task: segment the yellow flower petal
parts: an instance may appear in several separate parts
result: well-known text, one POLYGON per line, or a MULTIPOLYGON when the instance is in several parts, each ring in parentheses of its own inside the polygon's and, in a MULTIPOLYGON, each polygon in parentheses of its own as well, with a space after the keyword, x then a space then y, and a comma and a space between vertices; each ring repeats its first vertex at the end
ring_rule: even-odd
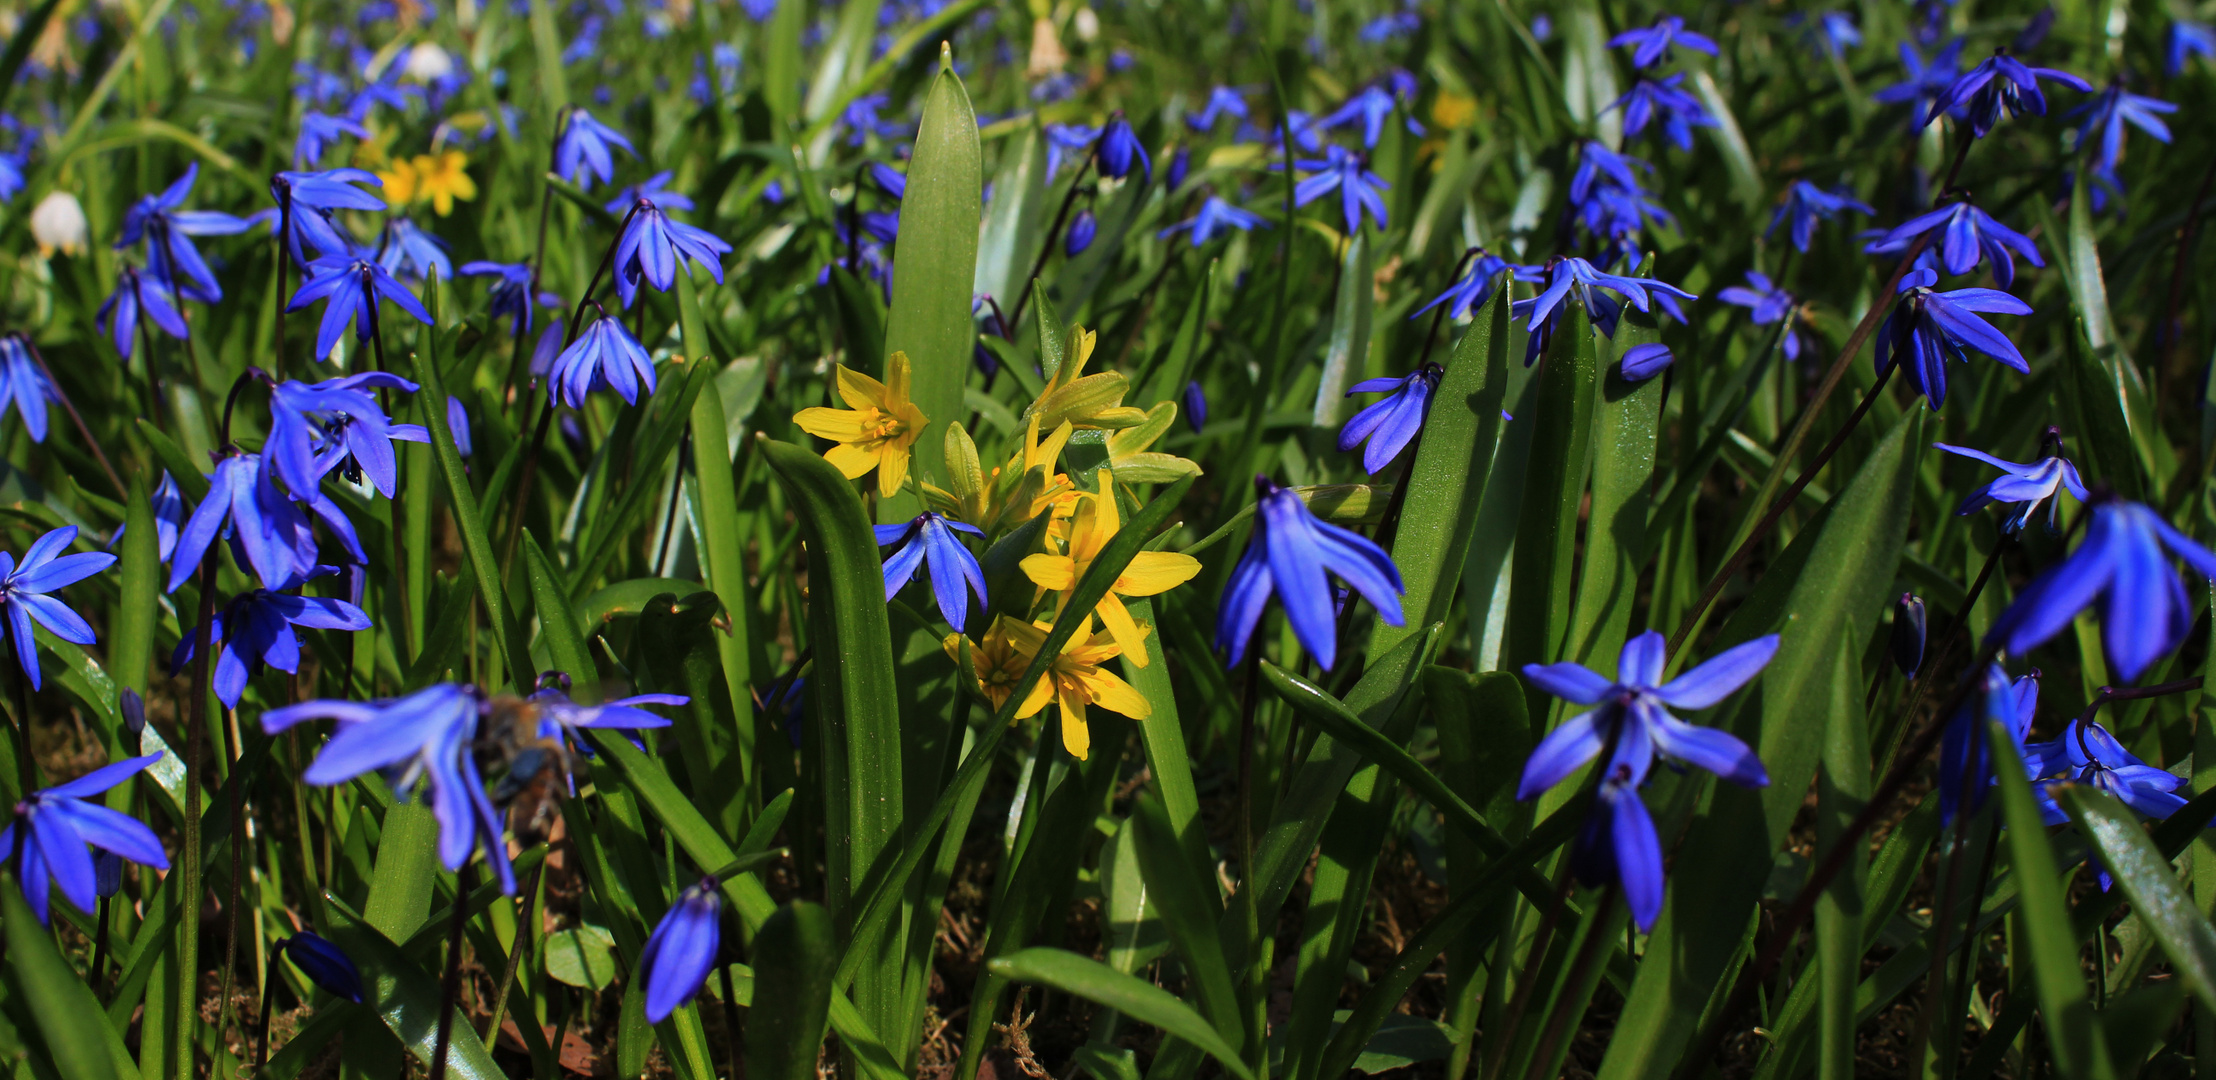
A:
MULTIPOLYGON (((883 465, 882 455, 852 443, 841 443, 829 449, 824 456, 826 461, 834 465, 849 480, 856 479, 883 465)), ((905 471, 904 459, 901 470, 905 471)))
POLYGON ((1084 678, 1085 689, 1094 703, 1135 720, 1142 720, 1151 717, 1151 705, 1145 697, 1122 679, 1108 672, 1096 672, 1084 678))
POLYGON ((1134 666, 1143 667, 1149 663, 1148 651, 1144 646, 1145 633, 1131 616, 1121 601, 1113 593, 1104 596, 1093 612, 1099 616, 1122 656, 1134 666))
POLYGON ((1069 700, 1064 701, 1060 724, 1065 748, 1072 757, 1084 762, 1089 756, 1089 728, 1083 699, 1078 699, 1073 705, 1069 700))
POLYGON ((1055 696, 1055 680, 1051 678, 1042 678, 1034 684, 1015 713, 1014 719, 1025 719, 1038 714, 1055 696))
POLYGON ((886 387, 889 402, 906 403, 910 401, 911 363, 904 351, 896 351, 888 358, 886 387))
POLYGON ((869 376, 841 364, 836 367, 837 390, 841 397, 851 409, 863 412, 883 406, 888 395, 884 384, 869 376))
POLYGON ((1127 596, 1143 597, 1157 595, 1192 579, 1203 567, 1193 556, 1172 552, 1141 552, 1135 556, 1115 584, 1114 591, 1127 596))
POLYGON ((819 407, 812 407, 795 414, 794 423, 810 434, 838 442, 853 442, 859 440, 863 431, 862 418, 864 414, 856 411, 819 407))
POLYGON ((888 498, 899 493, 908 474, 911 454, 905 443, 896 442, 883 445, 876 455, 878 462, 878 487, 880 495, 888 498))
POLYGON ((1075 561, 1066 556, 1040 553, 1028 556, 1021 561, 1019 565, 1032 582, 1042 588, 1054 591, 1062 591, 1074 587, 1076 568, 1075 561))

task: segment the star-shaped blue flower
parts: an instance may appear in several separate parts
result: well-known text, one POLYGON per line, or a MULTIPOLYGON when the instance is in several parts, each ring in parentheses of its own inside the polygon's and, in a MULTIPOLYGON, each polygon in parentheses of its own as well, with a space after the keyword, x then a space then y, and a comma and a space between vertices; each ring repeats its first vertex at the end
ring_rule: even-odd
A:
POLYGON ((1881 375, 1896 362, 1902 363, 1905 375, 1935 411, 1943 405, 1946 393, 1946 360, 1965 362, 1972 353, 1984 355, 2010 368, 2028 374, 2028 364, 2014 343, 1975 313, 2031 315, 2031 306, 2004 292, 1979 287, 1942 292, 1935 291, 1937 272, 1927 268, 1905 274, 1897 291, 1901 297, 1877 336, 1876 370, 1881 375))
POLYGON ((113 345, 124 359, 128 360, 136 347, 139 321, 142 315, 155 326, 174 339, 183 340, 189 336, 189 327, 174 304, 168 281, 126 263, 118 268, 117 288, 96 310, 96 324, 107 332, 113 345))
POLYGON ((1519 280, 1545 281, 1545 288, 1534 298, 1512 302, 1511 315, 1527 319, 1526 326, 1531 332, 1525 360, 1528 367, 1544 349, 1560 324, 1560 314, 1568 309, 1563 301, 1573 298, 1586 308, 1594 326, 1612 339, 1622 311, 1622 303, 1597 291, 1603 289, 1618 293, 1638 311, 1649 311, 1653 300, 1662 297, 1697 299, 1696 295, 1657 280, 1605 273, 1583 258, 1561 256, 1542 268, 1532 268, 1530 275, 1519 271, 1519 280))
POLYGON ((622 189, 614 198, 603 205, 608 214, 619 216, 624 215, 635 200, 644 198, 663 208, 691 211, 696 208, 690 197, 664 189, 673 176, 671 171, 663 170, 638 183, 622 189))
POLYGON ((155 834, 144 823, 90 800, 160 760, 161 752, 110 764, 69 782, 33 792, 14 808, 16 820, 0 831, 0 858, 9 858, 21 843, 20 881, 24 897, 43 926, 49 921, 50 886, 59 888, 66 900, 83 913, 92 914, 98 895, 94 862, 87 845, 156 869, 168 869, 170 865, 155 834))
POLYGON ((391 301, 420 322, 428 326, 434 320, 420 302, 381 265, 363 253, 352 255, 332 255, 320 257, 307 264, 312 275, 296 292, 285 310, 298 311, 321 299, 327 302, 319 327, 314 357, 321 359, 328 357, 351 322, 358 342, 368 342, 377 331, 379 300, 391 301))
POLYGON ((1681 16, 1664 14, 1649 27, 1623 31, 1606 42, 1609 48, 1632 46, 1634 68, 1644 69, 1668 58, 1671 47, 1679 45, 1710 56, 1718 56, 1718 45, 1707 36, 1685 29, 1685 21, 1681 16))
POLYGON ((384 200, 354 185, 382 188, 382 181, 374 174, 360 168, 341 168, 320 172, 280 172, 271 180, 271 192, 278 205, 275 226, 289 218, 285 241, 294 263, 305 264, 311 260, 306 252, 311 249, 319 256, 349 256, 357 246, 332 219, 331 213, 343 209, 378 211, 386 209, 384 200))
POLYGON ((197 177, 197 162, 187 167, 184 175, 161 193, 140 198, 127 209, 115 249, 121 250, 146 241, 148 270, 164 280, 175 283, 183 296, 204 303, 220 302, 223 294, 214 274, 190 239, 197 236, 232 235, 248 230, 251 222, 227 213, 178 209, 189 195, 197 177))
POLYGON ((1790 222, 1789 236, 1796 249, 1804 254, 1808 251, 1816 224, 1820 221, 1828 221, 1849 210, 1872 216, 1876 211, 1857 199, 1845 188, 1827 192, 1806 180, 1797 180, 1789 187, 1785 198, 1773 215, 1764 235, 1766 240, 1782 224, 1790 222))
POLYGON ((2010 534, 2020 533, 2043 503, 2048 509, 2048 532, 2055 532, 2060 506, 2058 491, 2065 491, 2082 504, 2089 495, 2073 463, 2061 455, 2060 430, 2050 426, 2042 440, 2042 458, 2029 464, 2007 461, 1970 448, 1935 441, 1933 446, 1946 452, 1976 460, 2000 469, 2004 474, 1968 497, 1958 510, 1958 515, 1967 515, 1982 507, 1995 504, 2017 507, 2016 512, 2003 522, 2003 531, 2010 534))
POLYGON ((1405 590, 1397 566, 1385 551, 1366 537, 1316 518, 1296 491, 1257 475, 1258 500, 1253 537, 1232 574, 1219 609, 1215 643, 1228 651, 1233 667, 1242 660, 1271 597, 1279 597, 1298 642, 1328 671, 1336 658, 1336 594, 1326 574, 1336 574, 1376 608, 1383 621, 1392 626, 1405 625, 1399 597, 1405 590))
POLYGON ((2161 821, 2186 806, 2188 799, 2177 793, 2187 785, 2186 779, 2161 768, 2148 765, 2129 752, 2103 725, 2072 720, 2058 739, 2026 747, 2027 768, 2035 768, 2035 793, 2039 798, 2044 823, 2051 825, 2066 823, 2069 815, 2053 799, 2054 786, 2079 782, 2111 795, 2142 816, 2161 821))
POLYGON ((1864 251, 1875 254, 1895 254, 1905 251, 1920 235, 1937 230, 1939 234, 1935 245, 1949 274, 1958 275, 1969 273, 1982 261, 1991 260, 1995 282, 2004 289, 2012 286, 2015 272, 2013 253, 2037 267, 2045 266, 2032 239, 2005 226, 1970 202, 1960 202, 1925 213, 1892 229, 1866 246, 1864 251))
POLYGON ((2178 111, 2177 104, 2125 91, 2119 81, 2114 82, 2093 99, 2072 110, 2069 116, 2084 118, 2078 129, 2077 138, 2080 146, 2092 145, 2096 147, 2093 154, 2096 169, 2112 171, 2121 160, 2126 125, 2136 127, 2166 145, 2172 141, 2171 131, 2160 117, 2178 111))
POLYGON ((454 272, 445 242, 404 217, 394 217, 386 222, 377 261, 389 274, 418 281, 426 280, 434 270, 442 282, 451 282, 454 272))
POLYGON ((557 403, 579 409, 593 390, 613 389, 626 403, 636 405, 641 388, 651 395, 656 386, 651 357, 619 319, 603 314, 554 359, 548 375, 548 394, 557 403))
POLYGON ((1361 227, 1363 213, 1366 209, 1379 229, 1385 228, 1387 210, 1381 192, 1391 186, 1371 171, 1365 158, 1335 144, 1327 146, 1325 160, 1296 161, 1296 169, 1317 174, 1300 181, 1295 187, 1295 204, 1302 207, 1335 190, 1340 192, 1345 231, 1351 235, 1361 227))
MULTIPOLYGON (((1359 121, 1362 126, 1364 146, 1373 150, 1382 134, 1385 122, 1400 104, 1400 100, 1384 86, 1372 82, 1335 110, 1315 121, 1318 128, 1328 131, 1359 121)), ((1425 128, 1411 115, 1404 118, 1404 125, 1411 135, 1422 135, 1425 128)))
POLYGON ((980 537, 984 535, 979 528, 928 510, 909 522, 873 526, 879 546, 900 545, 882 566, 887 601, 891 599, 926 567, 931 574, 931 589, 939 609, 950 625, 958 631, 967 625, 969 596, 973 591, 981 604, 988 600, 981 565, 955 535, 957 531, 980 537))
POLYGON ((1260 216, 1232 205, 1217 195, 1210 195, 1193 218, 1172 225, 1160 231, 1158 236, 1165 239, 1180 232, 1189 232, 1190 245, 1200 247, 1225 229, 1249 231, 1257 227, 1268 228, 1268 222, 1260 216))
POLYGON ((1368 440, 1361 460, 1365 472, 1375 475, 1399 455, 1420 431, 1443 370, 1438 364, 1426 363, 1406 377, 1377 377, 1357 384, 1347 391, 1347 396, 1366 393, 1385 393, 1389 396, 1364 408, 1345 424, 1338 438, 1338 449, 1344 453, 1368 440))
POLYGON ((1607 109, 1623 108, 1623 135, 1628 138, 1638 137, 1652 122, 1660 121, 1660 133, 1681 150, 1691 150, 1693 127, 1719 127, 1719 121, 1691 94, 1678 87, 1685 77, 1681 72, 1658 79, 1642 76, 1631 89, 1610 104, 1607 109))
POLYGON ((656 926, 641 951, 638 970, 645 989, 645 1015, 650 1023, 659 1023, 695 996, 714 968, 720 951, 720 919, 722 903, 717 882, 709 877, 685 889, 656 926))
POLYGON ((2099 604, 2103 641, 2111 669, 2125 681, 2133 680, 2183 641, 2195 609, 2164 551, 2181 558, 2203 577, 2216 577, 2216 555, 2166 522, 2157 512, 2143 505, 2111 497, 2094 499, 2084 541, 2063 562, 2048 569, 2023 589, 1986 635, 1988 642, 1999 642, 2013 655, 2023 655, 2063 631, 2080 612, 2099 604))
POLYGON ((19 563, 10 552, 0 551, 0 606, 5 608, 8 636, 12 639, 19 663, 34 690, 42 687, 33 622, 62 640, 81 645, 93 645, 97 640, 91 626, 60 600, 48 594, 109 568, 117 558, 102 551, 62 555, 76 539, 77 527, 65 526, 44 534, 27 549, 19 563))
POLYGON ((1949 824, 1967 805, 1967 813, 1974 815, 1981 809, 1995 781, 1985 724, 1988 719, 2002 722, 2021 752, 2035 715, 2039 684, 2036 672, 2011 684, 2000 664, 1988 664, 1979 687, 1950 718, 1942 737, 1938 782, 1942 824, 1949 824))
POLYGON ((1196 113, 1188 113, 1185 118, 1188 126, 1195 131, 1205 132, 1213 129, 1222 117, 1229 116, 1239 120, 1248 119, 1250 112, 1240 87, 1219 85, 1211 88, 1203 109, 1196 113))
MULTIPOLYGON (((1899 44, 1899 55, 1908 76, 1904 81, 1874 91, 1872 99, 1885 104, 1912 104, 1911 127, 1922 128, 1931 115, 1930 106, 1959 78, 1959 60, 1966 40, 1958 38, 1944 46, 1927 65, 1914 46, 1906 42, 1899 44)), ((1957 115, 1962 115, 1960 106, 1956 106, 1957 115)))
POLYGON ((1797 299, 1759 271, 1750 270, 1745 273, 1746 286, 1728 286, 1717 293, 1718 299, 1726 303, 1749 308, 1750 321, 1757 325, 1768 325, 1790 319, 1782 345, 1782 351, 1787 360, 1797 360, 1803 348, 1800 331, 1799 305, 1797 299))
POLYGON ((479 260, 463 264, 459 271, 464 276, 495 276, 488 300, 488 314, 495 319, 505 318, 509 320, 512 334, 520 336, 529 332, 535 320, 534 305, 557 306, 560 300, 551 293, 540 291, 535 297, 531 289, 533 278, 532 268, 526 263, 500 263, 479 260))
POLYGON ((2193 57, 2216 58, 2216 26, 2185 19, 2175 19, 2165 32, 2165 72, 2172 79, 2182 74, 2189 59, 2193 57))
MULTIPOLYGON (((211 644, 220 645, 212 681, 219 699, 227 706, 236 708, 250 679, 266 667, 297 673, 301 649, 294 627, 352 631, 369 629, 373 622, 360 607, 343 600, 256 589, 232 599, 224 608, 212 614, 210 625, 211 644)), ((171 660, 171 672, 183 673, 196 652, 197 627, 186 627, 171 660)))
POLYGON ((291 379, 272 390, 270 435, 263 451, 296 499, 318 500, 320 480, 336 467, 366 476, 381 494, 392 499, 397 491, 397 462, 392 445, 394 441, 429 442, 428 431, 420 424, 394 424, 368 389, 387 389, 413 394, 418 388, 414 382, 385 372, 368 372, 307 384, 291 379))
POLYGON ((2028 66, 2012 57, 2003 48, 1960 77, 1938 96, 1924 122, 1958 105, 1966 106, 1975 136, 1983 139, 2003 117, 2027 114, 2044 115, 2048 111, 2045 96, 2038 84, 2040 80, 2056 82, 2089 93, 2092 85, 2073 74, 2057 69, 2028 66))
POLYGON ((723 281, 722 255, 733 250, 729 244, 702 229, 669 219, 656 203, 642 195, 634 200, 634 209, 617 242, 614 261, 615 282, 623 306, 628 308, 635 298, 641 278, 657 290, 666 292, 674 286, 676 273, 683 261, 689 260, 707 270, 719 286, 723 281))
POLYGON ((229 455, 217 464, 208 491, 180 531, 165 592, 172 592, 195 574, 210 545, 225 534, 268 589, 283 590, 318 566, 318 549, 309 515, 313 514, 341 542, 353 564, 368 562, 355 530, 333 499, 296 502, 277 489, 260 453, 241 453, 229 455))
POLYGON ((589 190, 594 180, 604 183, 613 181, 613 151, 618 148, 636 158, 636 150, 622 133, 600 122, 582 107, 573 106, 568 112, 554 151, 554 172, 570 182, 589 190))

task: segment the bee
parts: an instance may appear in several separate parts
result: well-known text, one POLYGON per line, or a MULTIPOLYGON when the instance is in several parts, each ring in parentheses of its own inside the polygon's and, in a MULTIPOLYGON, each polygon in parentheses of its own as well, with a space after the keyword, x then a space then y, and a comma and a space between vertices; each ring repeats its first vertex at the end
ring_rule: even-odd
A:
POLYGON ((543 840, 558 809, 558 800, 569 792, 571 755, 558 724, 552 723, 536 700, 501 694, 491 699, 479 728, 477 744, 481 764, 496 778, 489 797, 498 812, 511 818, 518 839, 529 845, 543 840))

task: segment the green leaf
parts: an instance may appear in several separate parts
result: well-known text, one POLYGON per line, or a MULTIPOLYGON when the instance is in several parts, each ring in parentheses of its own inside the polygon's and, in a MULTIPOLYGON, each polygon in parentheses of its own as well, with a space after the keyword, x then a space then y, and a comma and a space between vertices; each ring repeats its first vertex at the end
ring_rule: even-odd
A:
MULTIPOLYGON (((1137 722, 1155 793, 1159 799, 1168 821, 1186 847, 1185 857, 1197 864, 1208 861, 1205 831, 1195 826, 1202 814, 1191 761, 1160 633, 1148 634, 1141 644, 1150 662, 1141 667, 1128 655, 1123 660, 1124 678, 1148 700, 1151 715, 1137 722)), ((1153 598, 1130 597, 1123 600, 1132 619, 1140 625, 1156 626, 1153 598)))
POLYGON ((753 971, 758 984, 777 988, 776 992, 756 995, 747 1024, 748 1075, 766 1080, 813 1080, 833 991, 831 979, 835 965, 835 923, 824 907, 804 901, 796 901, 777 909, 762 925, 752 945, 753 971))
POLYGON ((1499 438, 1503 404, 1508 385, 1509 305, 1506 283, 1482 306, 1456 346, 1438 386, 1406 481, 1408 490, 1393 541, 1393 553, 1406 587, 1402 608, 1409 615, 1403 628, 1376 621, 1369 649, 1376 654, 1388 652, 1417 627, 1445 621, 1464 567, 1499 438))
POLYGON ((1338 428, 1343 422, 1348 405, 1346 393, 1356 374, 1366 366, 1369 356, 1375 288, 1367 231, 1356 231, 1342 255, 1331 332, 1326 346, 1323 371, 1312 410, 1311 425, 1320 428, 1338 428))
POLYGON ((1029 286, 1023 279, 1036 256, 1048 221, 1046 139, 1036 117, 1025 122, 1003 145, 993 184, 996 197, 987 210, 979 242, 974 292, 995 298, 1005 310, 1029 286))
MULTIPOLYGON (((1863 885, 1864 848, 1857 847, 1848 866, 1819 899, 1815 914, 1816 968, 1820 1001, 1819 1080, 1853 1080, 1856 1063, 1856 993, 1861 977, 1865 920, 1863 885)), ((1818 775, 1816 816, 1818 850, 1829 850, 1843 839, 1847 825, 1866 805, 1871 788, 1869 735, 1860 697, 1864 683, 1857 657, 1859 643, 1849 637, 1838 651, 1826 716, 1823 755, 1818 775)))
POLYGON ((2061 802, 2098 854, 2100 863, 2119 885, 2186 987, 2207 1008, 2216 1009, 2216 928, 2202 917, 2179 880, 2171 861, 2156 848, 2138 817, 2109 794, 2086 784, 2061 785, 2061 802))
MULTIPOLYGON (((1572 305, 1563 325, 1557 329, 1537 377, 1537 411, 1530 421, 1533 426, 1507 613, 1504 666, 1511 669, 1563 659, 1572 598, 1571 588, 1579 514, 1592 459, 1594 400, 1598 385, 1598 349, 1584 306, 1572 305)), ((1536 719, 1546 716, 1550 700, 1535 685, 1528 690, 1531 715, 1536 719)))
POLYGON ((53 1063, 68 1080, 137 1080, 138 1074, 114 1029, 107 1024, 101 1006, 56 947, 49 930, 36 919, 12 878, 0 888, 0 909, 7 948, 7 974, 11 987, 36 1025, 53 1063))
POLYGON ((1234 1046, 1217 1033, 1200 1014, 1168 991, 1095 961, 1063 950, 1042 947, 1027 949, 991 962, 991 971, 1014 980, 1046 986, 1106 1006, 1201 1048, 1237 1078, 1252 1080, 1252 1074, 1234 1046))
POLYGON ((753 731, 752 723, 739 723, 739 715, 752 720, 751 694, 746 700, 746 712, 735 715, 722 698, 724 687, 715 640, 719 606, 714 596, 696 593, 684 603, 649 603, 638 621, 638 639, 655 687, 664 692, 682 693, 690 699, 687 705, 671 708, 685 772, 696 802, 725 835, 735 835, 742 825, 747 773, 741 760, 733 760, 733 740, 738 733, 753 731))
POLYGON ((1762 208, 1765 202, 1765 187, 1753 153, 1726 96, 1708 71, 1697 69, 1691 72, 1689 83, 1707 113, 1716 122, 1708 127, 1709 137, 1723 157, 1731 181, 1733 197, 1749 212, 1762 208))
POLYGON ((658 499, 661 488, 659 481, 665 463, 675 453, 689 427, 693 410, 700 397, 713 395, 714 364, 703 358, 692 362, 666 365, 664 380, 642 408, 639 442, 633 448, 632 479, 612 508, 599 515, 592 540, 572 579, 572 589, 580 589, 597 580, 623 544, 634 540, 634 524, 658 499))
POLYGON ((543 945, 547 975, 569 986, 597 990, 612 984, 617 973, 614 941, 607 931, 598 927, 587 926, 548 934, 543 945))
POLYGON ((206 497, 210 484, 209 477, 184 449, 143 416, 136 421, 140 436, 145 439, 163 466, 177 482, 180 492, 187 502, 195 505, 206 497))
POLYGON ((542 636, 553 669, 567 674, 571 680, 570 697, 581 703, 594 704, 602 700, 597 670, 568 601, 568 591, 557 568, 545 554, 528 528, 523 528, 521 539, 526 568, 542 636))
MULTIPOLYGON (((1171 823, 1160 802, 1151 792, 1144 792, 1133 802, 1132 815, 1139 864, 1153 905, 1183 960, 1203 1012, 1212 1022, 1214 1033, 1226 1047, 1243 1043, 1246 1023, 1240 1011, 1236 980, 1217 928, 1225 913, 1212 873, 1187 858, 1187 843, 1171 823)), ((1139 1017, 1207 1050, 1209 1044, 1154 1020, 1139 1017)), ((1187 827, 1200 828, 1198 821, 1187 827)))
POLYGON ((155 521, 143 474, 134 472, 131 477, 124 534, 120 543, 119 598, 108 654, 112 672, 119 676, 120 683, 143 696, 149 691, 155 628, 159 618, 158 601, 163 579, 155 521))
MULTIPOLYGON (((1616 362, 1598 374, 1600 390, 1592 437, 1592 481, 1583 562, 1563 656, 1597 670, 1614 660, 1626 639, 1646 552, 1645 545, 1664 379, 1651 377, 1635 383, 1625 380, 1616 362)), ((1660 341, 1653 318, 1635 311, 1626 312, 1615 343, 1623 350, 1660 341)), ((1647 259, 1646 272, 1651 273, 1652 257, 1647 259)))
MULTIPOLYGON (((730 451, 729 418, 720 386, 696 396, 689 421, 707 579, 728 616, 728 624, 715 637, 731 715, 747 716, 751 708, 752 654, 746 608, 748 593, 744 555, 744 524, 736 505, 736 484, 730 451)), ((689 274, 680 274, 677 285, 682 338, 690 360, 716 371, 717 361, 700 303, 699 290, 689 274)), ((735 729, 740 776, 752 776, 754 725, 740 722, 735 729)))
POLYGON ((543 178, 549 189, 579 210, 588 220, 612 233, 621 229, 622 219, 605 208, 600 201, 576 185, 549 171, 543 178))
POLYGON ((551 0, 530 0, 530 25, 540 92, 544 98, 541 104, 549 116, 559 117, 570 101, 563 59, 563 49, 551 0))
MULTIPOLYGON (((885 356, 884 337, 887 312, 874 283, 866 283, 843 264, 829 267, 829 289, 826 294, 835 311, 845 350, 845 358, 851 367, 864 370, 885 356)), ((846 253, 842 251, 836 256, 843 260, 846 253)))
MULTIPOLYGON (((886 354, 905 353, 912 366, 911 399, 931 424, 915 444, 917 477, 938 483, 946 476, 941 433, 962 414, 962 388, 971 368, 976 333, 970 305, 976 273, 982 201, 981 151, 975 114, 961 80, 953 71, 950 48, 942 44, 939 70, 926 96, 900 211, 902 239, 896 249, 885 341, 886 354)), ((913 496, 886 501, 879 515, 886 521, 913 517, 913 496)))
MULTIPOLYGON (((365 1003, 403 1045, 428 1066, 435 1054, 441 997, 439 979, 408 959, 386 934, 351 913, 337 896, 325 893, 326 909, 330 914, 329 938, 360 968, 365 1003)), ((502 1080, 503 1075, 465 1016, 457 1015, 451 1024, 448 1075, 466 1080, 502 1080)))

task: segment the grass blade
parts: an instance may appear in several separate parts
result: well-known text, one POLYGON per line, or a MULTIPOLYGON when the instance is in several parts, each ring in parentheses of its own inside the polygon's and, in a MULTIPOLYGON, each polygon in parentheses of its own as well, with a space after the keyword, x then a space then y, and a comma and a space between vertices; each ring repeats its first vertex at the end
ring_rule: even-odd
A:
POLYGON ((1090 959, 1060 949, 1032 948, 991 962, 992 971, 1011 979, 1047 986, 1101 1004, 1202 1048, 1240 1080, 1252 1080, 1253 1074, 1239 1056, 1237 1050, 1187 1004, 1161 988, 1090 959))

